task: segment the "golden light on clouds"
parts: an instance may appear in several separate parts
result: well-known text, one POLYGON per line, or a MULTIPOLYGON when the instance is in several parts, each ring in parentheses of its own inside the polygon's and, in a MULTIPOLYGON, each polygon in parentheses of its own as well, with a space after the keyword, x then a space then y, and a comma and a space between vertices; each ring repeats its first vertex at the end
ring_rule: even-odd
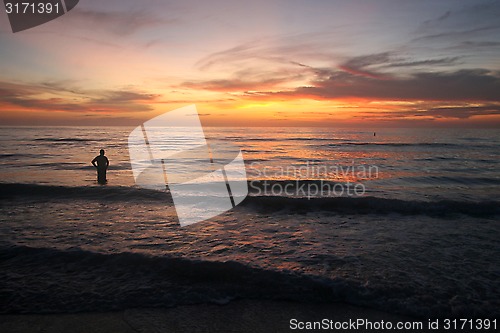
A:
POLYGON ((410 11, 404 4, 376 10, 379 4, 359 15, 360 5, 338 4, 334 1, 310 7, 310 2, 297 2, 283 7, 274 2, 236 5, 220 0, 217 6, 186 1, 181 8, 165 2, 148 11, 147 1, 139 12, 134 2, 125 1, 101 3, 84 2, 62 18, 18 34, 12 34, 6 22, 0 22, 0 57, 0 121, 4 124, 30 125, 43 124, 134 125, 157 114, 191 104, 197 104, 204 122, 217 126, 430 126, 448 124, 455 126, 500 126, 500 68, 497 60, 500 56, 500 36, 494 28, 484 29, 497 23, 498 5, 493 3, 482 7, 471 4, 458 5, 451 1, 442 4, 444 12, 453 11, 441 19, 427 5, 416 3, 410 11), (470 19, 470 12, 481 18, 480 22, 470 19), (223 4, 226 11, 215 10, 223 4))

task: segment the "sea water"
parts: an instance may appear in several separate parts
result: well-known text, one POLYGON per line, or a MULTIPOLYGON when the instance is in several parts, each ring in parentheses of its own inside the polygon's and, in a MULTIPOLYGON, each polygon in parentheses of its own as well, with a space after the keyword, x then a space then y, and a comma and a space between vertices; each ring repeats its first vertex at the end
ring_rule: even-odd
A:
POLYGON ((2 312, 63 312, 108 310, 148 306, 167 306, 205 302, 226 303, 237 298, 284 299, 300 301, 340 301, 413 316, 498 316, 500 307, 500 223, 500 132, 493 130, 457 129, 377 129, 376 134, 367 130, 319 128, 204 128, 207 139, 235 143, 242 151, 245 160, 250 196, 234 209, 211 219, 186 227, 179 226, 172 200, 168 192, 143 189, 135 185, 128 154, 128 135, 133 128, 117 127, 100 128, 80 127, 3 127, 0 133, 0 214, 1 280, 3 284, 0 306, 2 312), (97 185, 95 169, 89 163, 104 148, 110 161, 107 186, 97 185))

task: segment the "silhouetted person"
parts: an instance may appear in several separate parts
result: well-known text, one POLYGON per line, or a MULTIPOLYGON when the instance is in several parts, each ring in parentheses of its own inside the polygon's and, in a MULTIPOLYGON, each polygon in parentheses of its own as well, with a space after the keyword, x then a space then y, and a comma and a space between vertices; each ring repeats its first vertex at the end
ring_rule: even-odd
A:
POLYGON ((97 180, 99 184, 105 184, 107 181, 106 176, 106 172, 109 165, 109 161, 107 157, 105 155, 104 156, 105 152, 102 148, 100 151, 100 155, 96 156, 91 162, 97 169, 97 180))

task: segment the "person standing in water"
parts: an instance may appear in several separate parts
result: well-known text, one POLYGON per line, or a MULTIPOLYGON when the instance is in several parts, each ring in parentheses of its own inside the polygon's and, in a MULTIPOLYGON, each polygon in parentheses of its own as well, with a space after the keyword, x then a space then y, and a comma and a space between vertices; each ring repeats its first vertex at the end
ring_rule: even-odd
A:
POLYGON ((107 157, 105 155, 104 156, 105 152, 102 148, 100 151, 100 155, 96 156, 91 162, 93 166, 97 168, 97 180, 99 184, 105 184, 107 181, 106 176, 106 172, 109 165, 109 161, 107 157))

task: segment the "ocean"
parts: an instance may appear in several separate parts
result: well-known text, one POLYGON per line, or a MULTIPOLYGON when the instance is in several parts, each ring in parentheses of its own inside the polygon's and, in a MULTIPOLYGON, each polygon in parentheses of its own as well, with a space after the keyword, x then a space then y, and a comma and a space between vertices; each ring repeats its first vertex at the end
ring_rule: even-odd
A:
POLYGON ((225 304, 237 299, 271 299, 304 302, 342 302, 415 317, 500 317, 500 131, 479 129, 376 129, 376 133, 366 130, 319 128, 204 128, 207 139, 233 143, 242 150, 248 179, 249 196, 235 208, 209 220, 181 228, 169 192, 141 188, 135 184, 128 155, 129 127, 3 127, 0 132, 0 310, 4 313, 62 313, 86 311, 106 311, 138 307, 162 307, 186 304, 210 303, 225 304), (90 163, 102 147, 111 162, 106 186, 97 184, 95 170, 90 163))

